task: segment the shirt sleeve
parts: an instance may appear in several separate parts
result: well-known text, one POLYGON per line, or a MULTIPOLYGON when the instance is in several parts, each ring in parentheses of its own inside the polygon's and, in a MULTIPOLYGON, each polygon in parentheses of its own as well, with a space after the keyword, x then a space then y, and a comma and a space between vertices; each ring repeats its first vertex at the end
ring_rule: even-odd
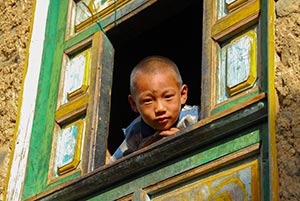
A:
POLYGON ((199 121, 199 117, 200 111, 198 106, 193 106, 185 105, 181 110, 179 117, 178 123, 177 124, 177 128, 185 128, 189 126, 194 124, 199 121))
POLYGON ((130 125, 125 129, 123 129, 123 130, 125 137, 124 141, 121 144, 110 158, 110 162, 113 162, 120 158, 133 152, 138 149, 141 140, 140 127, 141 119, 142 118, 138 117, 136 119, 132 121, 130 125))
POLYGON ((128 152, 128 148, 126 140, 126 138, 122 143, 117 149, 114 153, 110 158, 110 163, 111 163, 124 156, 124 153, 128 152))

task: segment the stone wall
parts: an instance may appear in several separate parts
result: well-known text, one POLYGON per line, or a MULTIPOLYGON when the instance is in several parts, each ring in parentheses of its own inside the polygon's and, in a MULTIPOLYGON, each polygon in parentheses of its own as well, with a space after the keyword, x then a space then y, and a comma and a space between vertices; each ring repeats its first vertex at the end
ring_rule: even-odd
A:
MULTIPOLYGON (((279 103, 279 108, 276 125, 277 133, 278 162, 280 183, 280 200, 300 200, 300 99, 300 0, 276 0, 276 25, 275 29, 276 37, 276 42, 275 46, 276 52, 276 78, 275 82, 279 103)), ((2 200, 4 187, 12 144, 13 135, 16 124, 18 101, 20 92, 28 41, 32 6, 33 0, 0 0, 0 103, 0 200, 2 200)))
POLYGON ((3 200, 3 192, 5 184, 12 144, 18 109, 19 96, 21 89, 22 79, 26 54, 26 50, 29 38, 30 22, 32 16, 31 11, 33 0, 0 0, 0 76, 0 168, 0 200, 3 200))
POLYGON ((300 0, 278 0, 276 3, 276 25, 275 29, 276 37, 276 43, 275 47, 277 55, 276 56, 276 79, 275 81, 276 89, 279 101, 279 110, 277 114, 277 142, 278 160, 279 176, 280 200, 289 200, 293 201, 300 200, 300 118, 300 0))

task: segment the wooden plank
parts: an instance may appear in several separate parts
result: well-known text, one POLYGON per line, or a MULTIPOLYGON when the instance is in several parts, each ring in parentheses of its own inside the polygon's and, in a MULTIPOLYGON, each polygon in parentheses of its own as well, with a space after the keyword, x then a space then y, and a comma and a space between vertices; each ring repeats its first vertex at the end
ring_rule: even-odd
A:
POLYGON ((264 193, 264 200, 270 200, 275 201, 279 200, 279 181, 278 177, 277 156, 276 129, 276 116, 277 112, 279 112, 276 108, 276 100, 277 100, 275 88, 275 54, 276 54, 274 46, 275 44, 275 35, 274 30, 276 17, 275 16, 275 2, 268 0, 261 2, 262 12, 261 16, 262 20, 261 27, 261 44, 262 52, 261 57, 262 69, 262 73, 265 75, 262 84, 263 88, 268 92, 268 129, 268 135, 265 135, 264 138, 265 145, 263 148, 263 155, 267 156, 268 162, 265 162, 264 170, 266 170, 266 173, 263 178, 264 191, 269 193, 264 193))
POLYGON ((79 24, 75 26, 75 32, 78 32, 86 28, 91 25, 91 24, 96 22, 100 20, 100 19, 102 20, 110 14, 114 12, 116 11, 114 10, 120 10, 120 7, 124 6, 126 4, 130 3, 130 1, 134 2, 131 0, 119 0, 117 4, 115 3, 112 4, 106 8, 102 10, 96 14, 94 13, 90 13, 94 15, 93 16, 85 20, 79 24), (116 7, 117 5, 117 9, 116 7))
POLYGON ((113 76, 114 49, 112 45, 108 39, 101 31, 95 33, 95 40, 93 46, 95 46, 94 52, 93 54, 99 58, 95 59, 94 67, 96 65, 95 72, 96 77, 93 79, 95 83, 94 84, 93 95, 90 100, 93 106, 90 108, 90 112, 92 120, 90 130, 90 138, 92 139, 89 146, 90 152, 89 158, 92 159, 89 164, 88 171, 90 171, 102 165, 104 165, 106 160, 108 131, 109 120, 110 110, 111 92, 113 76))
POLYGON ((195 125, 195 126, 181 131, 176 134, 135 152, 121 159, 114 163, 107 165, 101 167, 92 172, 75 179, 68 181, 40 194, 33 197, 27 200, 34 200, 38 199, 49 200, 78 200, 90 195, 104 190, 105 189, 124 181, 129 178, 145 171, 158 165, 179 157, 201 147, 204 147, 217 140, 223 139, 238 133, 243 129, 266 121, 267 113, 266 102, 263 103, 264 99, 262 99, 234 112, 229 113, 221 118, 211 119, 209 124, 204 125, 200 123, 195 125), (178 150, 175 152, 170 150, 178 150))
POLYGON ((174 185, 175 184, 186 180, 191 179, 200 175, 203 175, 214 170, 225 166, 239 160, 243 158, 245 158, 258 152, 260 147, 260 146, 259 142, 255 144, 248 146, 250 147, 245 148, 233 153, 208 163, 204 165, 200 166, 182 174, 178 175, 166 180, 148 187, 144 189, 147 193, 152 192, 150 193, 155 193, 159 190, 168 186, 174 185))
POLYGON ((256 1, 251 1, 238 9, 222 18, 215 23, 212 28, 212 36, 214 40, 218 41, 222 41, 236 33, 240 30, 250 26, 257 22, 258 20, 260 9, 260 1, 258 0, 254 0, 256 1))
POLYGON ((259 86, 255 86, 257 87, 252 88, 234 96, 220 103, 216 104, 216 102, 213 103, 212 106, 211 114, 215 114, 221 112, 230 108, 236 105, 242 104, 245 103, 246 105, 249 100, 250 102, 262 95, 261 91, 259 86))
POLYGON ((215 63, 216 59, 216 46, 212 39, 211 34, 211 29, 213 21, 212 16, 215 16, 211 13, 216 9, 213 9, 214 1, 203 1, 203 34, 202 39, 203 37, 202 44, 202 58, 201 81, 201 119, 207 118, 210 114, 211 108, 211 103, 215 93, 214 90, 214 80, 212 75, 215 75, 215 71, 216 67, 215 63))
MULTIPOLYGON (((41 70, 39 74, 38 94, 36 100, 35 112, 32 129, 29 127, 31 135, 28 161, 27 159, 26 173, 22 190, 22 199, 25 199, 35 194, 39 193, 41 189, 45 189, 49 165, 50 157, 52 136, 54 124, 57 96, 57 91, 60 78, 60 69, 62 62, 62 55, 63 51, 60 45, 60 41, 64 40, 64 30, 56 29, 57 26, 64 26, 65 21, 59 19, 65 19, 67 12, 54 15, 50 18, 47 18, 46 32, 45 39, 43 44, 44 48, 41 66, 41 70), (33 164, 39 164, 38 168, 33 164)), ((66 9, 67 2, 50 1, 48 13, 57 13, 59 8, 66 9)))
POLYGON ((62 124, 72 119, 76 118, 81 115, 85 113, 88 106, 88 104, 89 94, 85 94, 85 95, 73 101, 61 106, 57 111, 55 117, 56 122, 61 125, 62 124))
MULTIPOLYGON (((32 15, 30 21, 30 25, 28 39, 26 49, 26 57, 24 62, 23 79, 18 105, 18 115, 15 127, 12 147, 11 148, 8 171, 5 181, 7 181, 2 183, 2 188, 4 188, 4 192, 1 199, 6 200, 20 200, 22 195, 23 186, 26 173, 26 167, 30 145, 31 134, 33 125, 34 113, 37 103, 36 98, 39 94, 38 89, 40 87, 39 82, 39 77, 42 67, 48 63, 42 63, 42 59, 45 54, 43 51, 44 42, 46 44, 45 38, 47 35, 51 35, 54 30, 50 30, 48 27, 46 32, 46 22, 50 0, 40 1, 32 1, 32 15)), ((53 57, 53 50, 49 50, 50 54, 46 56, 53 57)), ((3 119, 1 117, 1 123, 3 123, 3 119)))
POLYGON ((258 200, 253 198, 259 197, 258 194, 260 185, 259 184, 260 181, 257 173, 259 172, 258 164, 258 160, 256 159, 243 164, 233 164, 237 167, 232 167, 228 169, 224 168, 221 172, 215 171, 215 174, 203 178, 199 177, 188 179, 190 180, 185 181, 183 186, 180 185, 181 182, 172 187, 166 187, 166 189, 161 189, 161 192, 156 193, 152 194, 152 192, 148 193, 151 195, 152 201, 159 201, 172 200, 177 198, 181 198, 184 200, 198 200, 200 197, 204 200, 258 200), (245 176, 248 179, 245 182, 245 176))
MULTIPOLYGON (((229 115, 229 114, 239 110, 252 104, 261 100, 265 98, 267 96, 263 93, 262 93, 257 96, 251 98, 241 103, 235 105, 219 113, 217 113, 199 121, 196 125, 193 126, 197 127, 200 126, 205 125, 215 120, 226 116, 229 115)), ((266 107, 263 105, 261 105, 261 107, 266 107)), ((262 101, 261 104, 263 104, 262 101)))

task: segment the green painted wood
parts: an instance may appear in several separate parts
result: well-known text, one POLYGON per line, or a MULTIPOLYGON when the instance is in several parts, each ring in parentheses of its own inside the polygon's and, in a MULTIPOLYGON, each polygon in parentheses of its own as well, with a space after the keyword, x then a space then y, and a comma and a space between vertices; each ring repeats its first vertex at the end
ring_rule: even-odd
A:
POLYGON ((251 93, 249 93, 235 100, 229 102, 218 107, 213 110, 212 111, 211 113, 212 115, 223 111, 239 103, 243 103, 245 101, 258 95, 259 95, 260 91, 255 91, 251 93))
MULTIPOLYGON (((49 163, 50 159, 53 132, 56 107, 60 78, 62 59, 65 50, 73 45, 90 36, 96 31, 98 31, 97 27, 93 27, 75 37, 66 44, 65 42, 66 28, 66 20, 60 20, 63 19, 67 19, 68 1, 51 0, 50 2, 46 30, 46 34, 42 62, 42 66, 40 76, 36 109, 33 125, 26 176, 22 199, 26 199, 81 175, 81 173, 77 172, 56 182, 47 185, 49 163), (58 13, 58 15, 53 15, 53 13, 58 13)), ((113 60, 109 59, 110 63, 107 58, 113 58, 113 49, 107 38, 106 38, 103 49, 108 49, 104 51, 102 59, 103 70, 101 80, 101 85, 106 87, 101 88, 101 93, 105 94, 99 102, 99 107, 104 108, 99 113, 107 125, 109 115, 110 95, 112 80, 112 72, 113 60)), ((105 150, 106 144, 104 145, 107 133, 100 130, 97 137, 99 143, 105 150)), ((105 156, 105 152, 100 155, 99 151, 95 161, 102 161, 102 166, 105 156)), ((101 123, 100 124, 99 128, 107 128, 108 126, 101 123)))
MULTIPOLYGON (((111 165, 103 166, 88 174, 78 177, 80 173, 74 174, 48 186, 46 185, 51 148, 57 95, 63 52, 92 34, 100 28, 96 24, 66 42, 64 42, 66 22, 67 13, 68 1, 51 0, 46 31, 45 49, 43 55, 41 74, 39 83, 36 112, 33 125, 26 176, 23 194, 23 200, 44 192, 44 197, 37 197, 46 200, 76 200, 80 199, 101 200, 110 200, 132 192, 136 192, 137 186, 143 187, 201 165, 255 143, 262 139, 264 144, 269 141, 264 134, 268 132, 266 125, 267 110, 265 106, 267 101, 255 103, 223 118, 218 119, 207 125, 187 129, 177 134, 136 152, 111 165), (59 13, 57 16, 52 13, 59 13)), ((268 159, 266 146, 263 154, 263 173, 268 175, 268 159)), ((99 126, 99 140, 106 134, 100 128, 107 126, 104 120, 99 126)), ((132 11, 129 7, 117 14, 122 16, 132 11)), ((100 100, 99 104, 109 104, 107 95, 100 100)), ((246 96, 230 104, 235 104, 251 97, 246 96)), ((99 115, 107 115, 109 110, 99 111, 99 115)), ((104 153, 98 156, 97 161, 103 161, 104 153)), ((111 51, 107 51, 103 57, 111 57, 111 51)), ((111 81, 104 76, 102 78, 105 84, 111 81)), ((266 190, 269 185, 267 176, 267 180, 263 185, 266 190)), ((108 93, 109 88, 102 88, 104 94, 108 93)), ((108 24, 113 22, 107 19, 103 23, 108 24)), ((110 71, 104 73, 112 77, 110 71)), ((101 140, 96 143, 104 145, 101 140)), ((105 41, 104 46, 110 46, 105 41)), ((137 2, 142 3, 146 0, 137 2)), ((229 105, 223 107, 231 107, 229 105)), ((100 163, 95 165, 103 165, 100 163)))
MULTIPOLYGON (((99 25, 95 22, 92 26, 85 30, 79 33, 75 36, 65 42, 64 47, 65 50, 71 47, 81 41, 90 36, 97 31, 101 29, 100 28, 99 25)), ((136 0, 124 6, 117 11, 116 17, 117 21, 118 19, 123 17, 131 12, 149 1, 150 0, 136 0)), ((102 27, 106 28, 105 27, 111 24, 114 24, 115 20, 115 15, 113 14, 111 15, 104 18, 105 19, 101 19, 100 18, 102 27)))
MULTIPOLYGON (((275 11, 269 9, 269 0, 261 1, 261 21, 260 25, 261 33, 260 35, 261 39, 261 53, 262 79, 262 90, 268 92, 269 82, 271 81, 268 75, 269 68, 275 68, 269 65, 269 48, 274 48, 272 44, 269 44, 269 38, 270 30, 268 29, 272 29, 275 27, 270 27, 269 22, 269 13, 275 11)), ((262 200, 272 200, 272 197, 279 195, 272 195, 272 189, 271 178, 272 173, 270 170, 270 158, 272 153, 270 151, 270 132, 269 128, 265 128, 265 134, 262 138, 263 145, 262 150, 262 176, 263 174, 262 181, 262 200)), ((270 100, 270 96, 268 93, 268 101, 276 101, 274 100, 270 100)), ((271 119, 269 115, 268 122, 271 119)), ((276 146, 275 144, 271 146, 276 146)), ((275 121, 275 120, 270 121, 275 121)))
MULTIPOLYGON (((62 55, 63 51, 62 46, 65 34, 65 21, 60 19, 66 19, 67 15, 67 12, 62 12, 57 15, 53 15, 53 13, 58 13, 59 9, 67 9, 68 5, 67 1, 52 0, 50 2, 48 14, 46 29, 46 35, 44 45, 44 50, 42 60, 42 64, 38 89, 38 95, 36 101, 35 116, 34 118, 29 151, 29 155, 23 192, 22 199, 25 199, 37 194, 58 184, 57 183, 47 186, 48 171, 51 149, 56 105, 57 101, 57 93, 59 85, 61 62, 62 64, 62 55)), ((79 175, 73 175, 60 181, 60 183, 79 175)))
POLYGON ((261 136, 262 144, 263 142, 261 157, 262 162, 261 167, 262 178, 261 183, 262 186, 261 187, 263 193, 262 194, 262 200, 271 200, 272 195, 271 194, 270 178, 271 176, 270 170, 269 147, 269 132, 268 127, 264 127, 264 131, 263 129, 264 135, 261 136))
MULTIPOLYGON (((76 173, 49 185, 46 185, 48 176, 48 171, 51 149, 55 114, 59 84, 62 60, 62 56, 65 50, 69 48, 88 37, 92 35, 99 30, 99 26, 95 24, 86 30, 65 42, 66 30, 66 24, 68 5, 68 1, 51 0, 50 2, 47 21, 45 42, 44 43, 44 50, 42 60, 42 66, 40 76, 37 101, 29 151, 29 155, 25 181, 22 197, 22 199, 26 199, 32 196, 54 187, 73 178, 78 177, 81 173, 76 173)), ((112 59, 110 63, 103 63, 105 67, 102 76, 101 81, 106 87, 101 88, 102 93, 107 94, 99 99, 99 107, 108 109, 102 110, 98 113, 104 119, 104 123, 100 123, 99 128, 107 128, 109 110, 110 100, 109 96, 112 79, 112 69, 106 66, 112 66, 112 59)), ((129 6, 124 8, 117 13, 118 18, 127 14, 147 1, 147 0, 136 1, 129 6)), ((104 52, 103 57, 112 57, 112 48, 106 40, 103 47, 111 50, 104 52)), ((99 130, 98 143, 101 145, 106 142, 99 138, 105 139, 103 130, 99 130)), ((106 19, 102 22, 105 26, 113 22, 112 17, 106 19)), ((102 161, 105 155, 103 153, 96 156, 96 162, 102 161)))
POLYGON ((83 31, 71 38, 66 41, 64 42, 66 43, 62 43, 64 51, 65 50, 66 50, 70 48, 83 40, 91 36, 97 31, 100 29, 98 25, 96 23, 94 24, 89 28, 87 30, 83 31))
MULTIPOLYGON (((88 174, 70 181, 64 187, 47 192, 40 198, 44 200, 73 200, 86 199, 102 193, 107 199, 111 196, 118 197, 134 191, 138 186, 133 185, 134 178, 140 178, 135 184, 139 183, 145 185, 145 182, 153 182, 167 178, 177 174, 183 171, 197 166, 219 157, 225 154, 249 145, 259 141, 258 133, 255 130, 249 131, 249 129, 255 127, 260 130, 260 126, 266 125, 267 112, 262 102, 258 102, 220 119, 218 119, 204 126, 191 128, 181 131, 177 134, 164 139, 131 154, 110 165, 103 166, 88 174), (213 146, 219 146, 222 148, 216 148, 213 146)), ((265 135, 259 131, 259 136, 265 135)))
MULTIPOLYGON (((135 180, 116 186, 112 189, 99 195, 89 199, 90 201, 105 200, 113 200, 126 195, 132 193, 137 189, 141 188, 141 189, 164 180, 170 178, 175 175, 177 175, 186 171, 192 169, 229 154, 256 143, 260 141, 260 130, 256 130, 247 134, 226 142, 217 146, 212 146, 212 147, 199 152, 191 156, 186 158, 182 157, 182 159, 173 163, 167 163, 164 167, 158 168, 154 168, 154 172, 150 170, 147 174, 143 174, 135 180)), ((134 194, 138 197, 140 196, 137 193, 134 194)), ((203 174, 202 177, 206 177, 203 174)))

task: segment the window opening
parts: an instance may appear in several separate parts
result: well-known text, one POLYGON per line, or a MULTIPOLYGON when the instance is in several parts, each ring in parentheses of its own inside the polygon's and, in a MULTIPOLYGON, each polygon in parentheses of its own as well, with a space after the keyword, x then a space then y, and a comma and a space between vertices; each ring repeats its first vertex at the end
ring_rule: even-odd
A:
POLYGON ((132 111, 128 102, 127 97, 129 93, 129 76, 132 69, 142 58, 152 55, 160 55, 168 57, 177 64, 182 76, 183 80, 188 86, 188 99, 187 104, 192 105, 200 105, 201 89, 201 77, 202 33, 202 1, 195 0, 182 2, 177 1, 165 1, 156 3, 132 17, 106 33, 113 45, 116 51, 115 53, 113 79, 112 96, 108 142, 108 149, 112 154, 124 139, 122 128, 126 128, 130 123, 138 114, 132 111))

